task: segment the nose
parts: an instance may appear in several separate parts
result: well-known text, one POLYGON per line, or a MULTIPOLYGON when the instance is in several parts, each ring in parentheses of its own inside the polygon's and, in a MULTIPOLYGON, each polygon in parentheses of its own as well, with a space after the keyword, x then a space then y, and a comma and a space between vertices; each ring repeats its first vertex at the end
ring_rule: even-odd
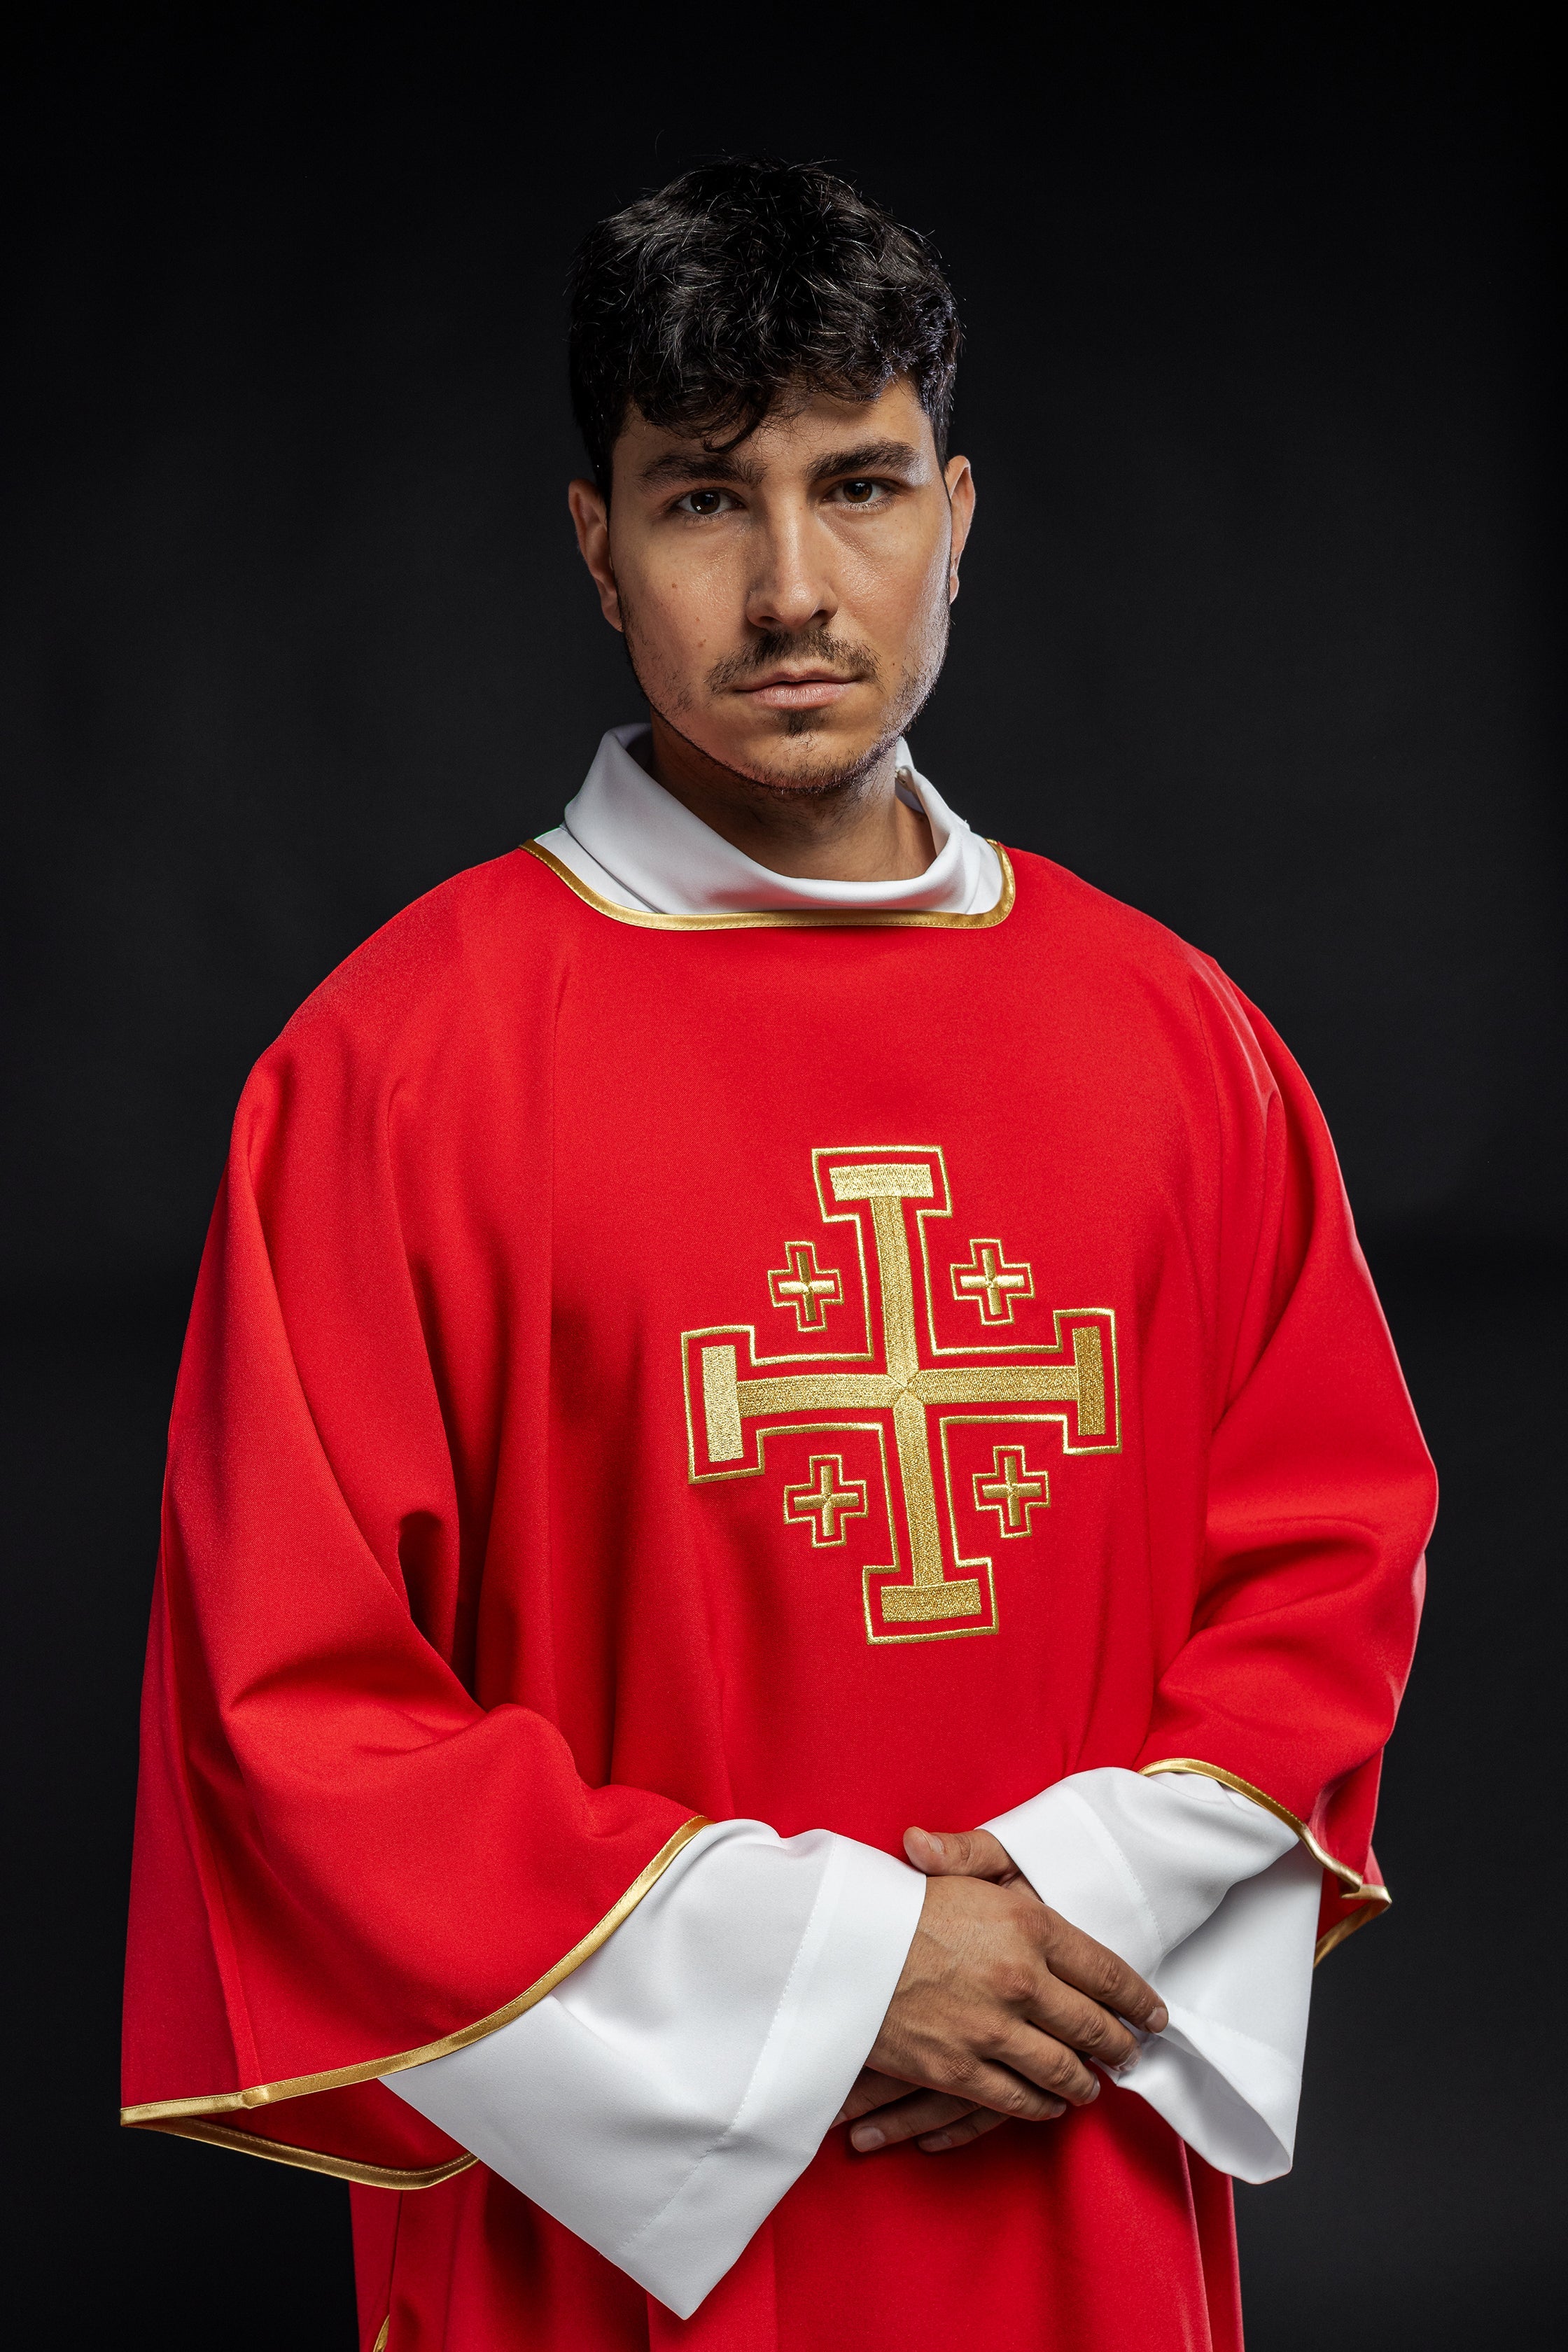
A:
POLYGON ((769 516, 753 541, 754 562, 746 601, 746 620, 762 633, 795 635, 828 625, 839 607, 827 566, 828 549, 821 544, 807 514, 796 509, 769 516))

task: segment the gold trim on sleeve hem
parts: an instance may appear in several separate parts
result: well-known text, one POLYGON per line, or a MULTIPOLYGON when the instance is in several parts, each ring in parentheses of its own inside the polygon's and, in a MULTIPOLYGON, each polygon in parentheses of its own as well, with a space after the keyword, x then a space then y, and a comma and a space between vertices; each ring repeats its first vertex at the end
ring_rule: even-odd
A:
POLYGON ((910 927, 973 929, 999 925, 1011 913, 1016 897, 1016 877, 1007 854, 998 842, 991 842, 1000 864, 1004 884, 995 907, 979 914, 960 914, 929 910, 899 911, 842 908, 761 909, 709 915, 668 914, 626 908, 599 895, 537 840, 531 840, 521 846, 564 883, 589 908, 611 919, 637 928, 664 930, 728 930, 760 928, 884 928, 910 927))
POLYGON ((1314 1967, 1319 1965, 1347 1938, 1382 1915, 1390 1907, 1392 1899, 1386 1888, 1367 1881, 1362 1887, 1362 1900, 1319 1938, 1314 1950, 1314 1967))
POLYGON ((1393 1899, 1384 1886, 1363 1879, 1360 1874, 1328 1853, 1297 1815, 1251 1783, 1224 1769, 1195 1758, 1163 1759, 1140 1769, 1142 1777, 1168 1772, 1195 1773, 1212 1779, 1259 1805, 1287 1825, 1321 1866, 1339 1881, 1345 1891, 1344 1899, 1354 1906, 1319 1938, 1313 1954, 1316 1968, 1340 1943, 1390 1906, 1393 1899))
MULTIPOLYGON (((233 2092, 151 2102, 121 2108, 121 2122, 129 2126, 163 2124, 172 2119, 226 2114, 354 2085, 448 2055, 484 2038, 514 2021, 545 1997, 610 1937, 695 1835, 710 1824, 706 1817, 695 1816, 684 1822, 637 1875, 606 1914, 563 1958, 510 2002, 461 2029, 411 2050, 343 2067, 233 2092)), ((293 2157, 283 2159, 329 2168, 340 2160, 293 2157)))
POLYGON ((434 2187, 473 2167, 479 2159, 467 2152, 438 2166, 422 2169, 403 2169, 380 2166, 281 2143, 200 2118, 174 2118, 139 2126, 172 2136, 183 2137, 354 2183, 406 2193, 434 2187))
POLYGON ((1158 1760, 1140 1769, 1142 1777, 1168 1772, 1191 1773, 1208 1777, 1261 1806, 1288 1826, 1323 1868, 1336 1877, 1352 1896, 1363 1893, 1364 1883, 1360 1873, 1329 1854, 1298 1816, 1251 1783, 1221 1768, 1202 1759, 1177 1758, 1158 1760))

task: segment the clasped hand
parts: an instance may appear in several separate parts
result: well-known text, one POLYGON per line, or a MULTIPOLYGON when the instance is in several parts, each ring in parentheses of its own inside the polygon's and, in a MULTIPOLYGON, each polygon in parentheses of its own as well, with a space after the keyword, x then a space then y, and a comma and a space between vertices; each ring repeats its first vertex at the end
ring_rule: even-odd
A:
POLYGON ((912 1828, 904 1838, 908 1858, 929 1880, 917 1931, 876 2043, 836 2123, 850 2125, 852 2144, 863 2153, 912 2139, 930 2153, 964 2145, 1008 2119, 1040 2122, 1091 2103, 1101 2086, 1088 2060, 1116 2072, 1134 2064, 1141 2046, 1128 2026, 1159 2032, 1169 2020, 1153 1989, 1115 1955, 1044 1905, 994 1834, 984 1831, 937 1835, 912 1828))

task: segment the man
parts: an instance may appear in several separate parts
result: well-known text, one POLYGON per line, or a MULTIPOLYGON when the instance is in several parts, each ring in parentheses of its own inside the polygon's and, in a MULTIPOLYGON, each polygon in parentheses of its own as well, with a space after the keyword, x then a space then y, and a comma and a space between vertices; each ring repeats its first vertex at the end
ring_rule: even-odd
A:
POLYGON ((726 163, 690 173, 595 230, 574 277, 573 389, 594 472, 570 491, 581 551, 649 705, 649 726, 612 732, 559 830, 419 901, 318 990, 249 1082, 201 1277, 176 1408, 149 1675, 130 1971, 126 2118, 349 2178, 365 2347, 999 2346, 1113 2352, 1240 2344, 1228 2177, 1269 2179, 1289 2163, 1312 1958, 1386 1902, 1369 1849, 1377 1771, 1413 1643, 1432 1480, 1313 1099, 1278 1040, 1205 957, 1046 862, 980 842, 911 766, 902 736, 937 677, 975 498, 968 464, 945 447, 958 332, 951 294, 921 243, 819 169, 726 163))

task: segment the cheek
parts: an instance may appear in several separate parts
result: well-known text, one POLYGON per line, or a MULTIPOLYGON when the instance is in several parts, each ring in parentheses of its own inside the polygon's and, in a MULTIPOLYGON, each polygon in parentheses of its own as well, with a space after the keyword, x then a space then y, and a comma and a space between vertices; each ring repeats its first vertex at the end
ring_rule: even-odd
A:
POLYGON ((855 555, 843 575, 849 593, 847 598, 862 630, 887 644, 918 635, 939 621, 946 607, 948 570, 945 545, 934 544, 924 530, 904 542, 855 555))
POLYGON ((630 566, 630 576, 618 572, 637 646, 671 676, 684 676, 710 663, 722 647, 728 602, 720 566, 714 563, 673 565, 668 561, 630 566))

